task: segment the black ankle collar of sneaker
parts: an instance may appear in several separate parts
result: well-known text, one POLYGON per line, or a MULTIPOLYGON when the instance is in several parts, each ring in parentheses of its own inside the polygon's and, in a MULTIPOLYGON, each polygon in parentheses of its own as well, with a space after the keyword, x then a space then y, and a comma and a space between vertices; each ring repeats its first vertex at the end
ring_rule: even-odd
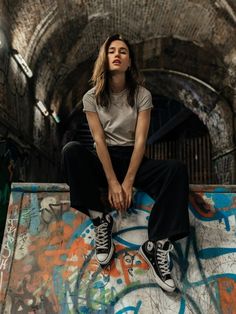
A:
POLYGON ((93 224, 96 226, 98 226, 100 224, 101 220, 101 218, 99 217, 92 219, 93 224))

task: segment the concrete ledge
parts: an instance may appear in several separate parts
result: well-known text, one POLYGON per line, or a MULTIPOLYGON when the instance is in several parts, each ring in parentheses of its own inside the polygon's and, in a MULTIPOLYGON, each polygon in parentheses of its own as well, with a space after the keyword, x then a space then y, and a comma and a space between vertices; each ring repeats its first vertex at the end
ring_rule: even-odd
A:
MULTIPOLYGON (((20 191, 26 192, 27 191, 33 192, 44 191, 53 191, 68 192, 69 190, 69 186, 65 183, 12 183, 11 188, 11 190, 15 192, 20 191)), ((236 192, 236 185, 196 185, 190 184, 190 191, 195 192, 205 192, 210 191, 214 192, 215 191, 219 193, 220 192, 236 192)))
POLYGON ((153 280, 152 273, 137 251, 140 245, 147 238, 147 221, 154 201, 142 191, 135 194, 135 205, 120 222, 116 213, 112 212, 117 228, 114 234, 116 249, 115 258, 110 268, 105 270, 100 267, 95 260, 93 246, 93 227, 90 220, 84 215, 70 208, 69 189, 66 184, 27 183, 20 184, 13 184, 0 260, 0 313, 41 313, 53 314, 86 313, 146 313, 150 314, 187 313, 236 313, 236 230, 235 226, 236 208, 236 186, 200 185, 191 185, 189 206, 191 223, 191 235, 186 239, 176 242, 173 254, 173 274, 178 286, 178 292, 171 295, 164 293, 153 280))

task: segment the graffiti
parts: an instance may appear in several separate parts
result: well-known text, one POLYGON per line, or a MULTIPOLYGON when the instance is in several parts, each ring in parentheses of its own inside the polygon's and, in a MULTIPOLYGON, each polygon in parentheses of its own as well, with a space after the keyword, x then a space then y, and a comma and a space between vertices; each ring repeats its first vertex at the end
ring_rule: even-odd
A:
MULTIPOLYGON (((107 313, 111 314, 170 313, 186 314, 193 313, 234 313, 236 309, 236 266, 234 260, 236 249, 235 227, 236 203, 236 193, 221 189, 204 192, 191 192, 190 200, 191 233, 189 237, 174 244, 175 250, 173 254, 173 276, 177 282, 178 290, 171 295, 164 293, 156 283, 148 266, 137 251, 139 247, 147 237, 147 223, 153 203, 152 199, 144 193, 137 191, 134 201, 135 205, 118 224, 119 228, 114 232, 113 236, 116 247, 114 258, 110 266, 103 268, 98 265, 94 255, 94 229, 90 219, 69 207, 69 192, 37 192, 34 187, 31 192, 23 193, 23 198, 11 197, 10 209, 21 202, 20 216, 17 231, 15 227, 16 223, 9 212, 5 236, 6 240, 2 252, 0 268, 0 278, 4 283, 1 287, 1 302, 4 306, 6 313, 31 313, 74 314, 107 313), (9 265, 14 250, 15 252, 11 272, 9 265), (2 291, 5 286, 6 294, 2 291), (9 273, 6 278, 6 269, 9 273)), ((112 211, 113 218, 116 223, 120 217, 112 211)))
POLYGON ((5 241, 2 246, 1 250, 0 263, 0 291, 2 291, 3 286, 4 274, 7 270, 8 272, 7 266, 9 261, 12 257, 14 246, 15 242, 16 232, 17 219, 15 219, 9 218, 6 223, 6 237, 5 241))
POLYGON ((15 224, 16 220, 14 219, 9 219, 8 218, 6 231, 7 235, 7 240, 1 252, 1 257, 0 270, 5 270, 6 265, 9 257, 11 256, 13 244, 14 244, 16 232, 16 228, 15 224))

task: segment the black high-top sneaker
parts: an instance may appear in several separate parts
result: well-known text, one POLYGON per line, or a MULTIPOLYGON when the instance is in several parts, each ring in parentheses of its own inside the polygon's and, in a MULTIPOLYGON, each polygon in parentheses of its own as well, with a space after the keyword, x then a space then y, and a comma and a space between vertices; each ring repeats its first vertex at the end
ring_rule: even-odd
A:
POLYGON ((173 246, 168 240, 163 243, 160 241, 155 242, 148 240, 140 248, 140 252, 149 265, 153 272, 155 279, 162 289, 168 292, 173 292, 176 288, 174 281, 171 277, 170 266, 170 258, 169 254, 172 249, 173 251, 173 246))
POLYGON ((95 228, 95 234, 96 254, 96 258, 100 265, 104 266, 108 264, 110 261, 113 255, 114 251, 114 245, 112 240, 112 236, 113 218, 108 214, 104 214, 102 218, 98 217, 92 220, 95 228))

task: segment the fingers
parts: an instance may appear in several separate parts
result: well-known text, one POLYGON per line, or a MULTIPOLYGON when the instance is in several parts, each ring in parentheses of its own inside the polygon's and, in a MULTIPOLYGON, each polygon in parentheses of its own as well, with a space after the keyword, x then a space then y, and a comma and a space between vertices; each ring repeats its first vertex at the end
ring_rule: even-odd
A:
POLYGON ((128 198, 126 194, 124 192, 124 206, 126 210, 128 207, 128 198))
POLYGON ((132 194, 130 193, 126 194, 123 190, 122 196, 122 200, 120 197, 116 204, 120 205, 119 208, 120 210, 124 211, 128 209, 130 207, 132 199, 132 194))
POLYGON ((130 207, 131 203, 131 197, 130 195, 127 199, 126 209, 128 209, 130 207))
POLYGON ((125 185, 120 185, 119 183, 117 184, 113 184, 109 185, 109 201, 112 207, 120 211, 124 211, 130 207, 132 199, 132 188, 128 186, 128 187, 125 185))
POLYGON ((124 201, 124 205, 125 209, 128 209, 130 207, 132 198, 132 192, 128 192, 124 189, 123 188, 124 201))
POLYGON ((109 201, 112 206, 113 207, 117 209, 118 210, 122 211, 126 209, 125 206, 125 200, 124 196, 122 192, 118 193, 109 194, 109 201))
POLYGON ((124 196, 122 192, 121 192, 116 195, 115 196, 115 208, 116 208, 122 211, 125 209, 125 201, 124 196))
POLYGON ((122 185, 122 189, 124 194, 125 204, 125 209, 127 209, 131 206, 132 198, 132 185, 128 184, 126 183, 128 182, 123 182, 122 185))
POLYGON ((131 201, 131 196, 129 195, 127 195, 125 199, 126 200, 125 203, 125 209, 128 209, 130 207, 131 201))

